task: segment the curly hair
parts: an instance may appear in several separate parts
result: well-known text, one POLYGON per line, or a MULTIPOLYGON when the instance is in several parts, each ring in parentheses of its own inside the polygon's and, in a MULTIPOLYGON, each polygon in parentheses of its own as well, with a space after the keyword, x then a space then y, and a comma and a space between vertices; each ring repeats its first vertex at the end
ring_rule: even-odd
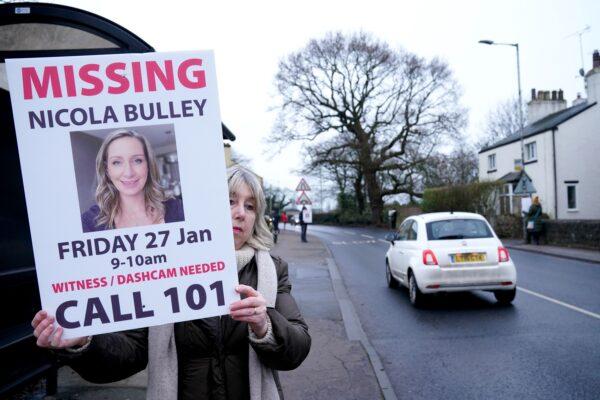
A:
POLYGON ((153 150, 147 139, 142 135, 132 130, 120 129, 112 132, 105 138, 98 152, 96 159, 96 174, 97 186, 95 195, 97 204, 100 210, 99 214, 95 221, 98 226, 104 225, 109 229, 114 229, 115 219, 120 209, 120 198, 118 189, 115 187, 108 175, 107 166, 107 154, 109 145, 116 140, 128 137, 134 138, 140 141, 144 150, 144 154, 148 163, 148 176, 144 188, 144 195, 146 207, 146 211, 155 215, 154 223, 156 223, 164 217, 165 211, 164 203, 167 199, 163 190, 159 183, 159 177, 157 164, 153 150))

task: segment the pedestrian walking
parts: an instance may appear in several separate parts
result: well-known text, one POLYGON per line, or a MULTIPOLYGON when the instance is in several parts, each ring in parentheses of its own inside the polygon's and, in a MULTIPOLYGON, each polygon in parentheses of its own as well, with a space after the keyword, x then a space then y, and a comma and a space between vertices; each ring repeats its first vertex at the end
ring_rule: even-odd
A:
POLYGON ((44 311, 38 312, 32 322, 38 346, 53 349, 60 358, 87 380, 97 383, 114 382, 130 376, 148 367, 147 400, 221 399, 238 400, 279 399, 283 398, 276 370, 290 370, 298 367, 308 355, 311 343, 307 326, 291 294, 287 263, 279 258, 271 256, 272 238, 263 216, 266 204, 260 182, 253 173, 238 165, 228 169, 231 217, 239 280, 236 291, 242 295, 242 300, 231 303, 229 315, 82 338, 62 339, 62 328, 56 326, 54 318, 44 311))
POLYGON ((390 228, 393 230, 397 229, 396 228, 397 218, 397 211, 394 209, 389 211, 390 224, 390 228))
POLYGON ((305 205, 303 207, 299 214, 299 221, 301 228, 301 241, 303 242, 307 242, 306 236, 307 230, 307 224, 304 219, 304 213, 307 209, 305 205))
POLYGON ((288 221, 288 217, 286 213, 287 212, 282 212, 281 217, 281 221, 284 225, 284 229, 285 231, 286 227, 288 221))
POLYGON ((526 239, 527 245, 531 243, 532 237, 536 245, 539 245, 539 238, 543 227, 541 219, 542 209, 541 203, 538 196, 535 196, 529 209, 526 215, 526 239))
POLYGON ((279 227, 280 217, 279 210, 277 209, 275 209, 273 215, 273 219, 274 229, 276 233, 279 233, 279 227))

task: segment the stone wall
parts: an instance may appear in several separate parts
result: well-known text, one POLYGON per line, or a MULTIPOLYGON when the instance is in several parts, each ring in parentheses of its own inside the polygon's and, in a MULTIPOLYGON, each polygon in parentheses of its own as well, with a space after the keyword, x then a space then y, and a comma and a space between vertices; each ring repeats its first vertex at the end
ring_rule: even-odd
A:
POLYGON ((544 230, 542 238, 543 243, 551 245, 556 245, 570 247, 575 247, 600 250, 600 220, 546 220, 544 223, 544 230))

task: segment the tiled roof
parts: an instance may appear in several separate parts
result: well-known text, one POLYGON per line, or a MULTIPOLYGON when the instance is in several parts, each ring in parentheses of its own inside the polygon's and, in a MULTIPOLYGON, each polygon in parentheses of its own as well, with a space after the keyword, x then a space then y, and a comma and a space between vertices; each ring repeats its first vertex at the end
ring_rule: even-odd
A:
MULTIPOLYGON (((590 104, 586 103, 579 104, 549 115, 527 126, 523 130, 523 137, 526 138, 554 128, 573 117, 598 103, 594 102, 590 104)), ((482 148, 479 152, 480 153, 518 141, 522 138, 519 131, 491 145, 482 148)))
POLYGON ((519 172, 512 172, 508 173, 497 180, 506 183, 511 183, 518 182, 521 176, 521 171, 517 171, 519 172))

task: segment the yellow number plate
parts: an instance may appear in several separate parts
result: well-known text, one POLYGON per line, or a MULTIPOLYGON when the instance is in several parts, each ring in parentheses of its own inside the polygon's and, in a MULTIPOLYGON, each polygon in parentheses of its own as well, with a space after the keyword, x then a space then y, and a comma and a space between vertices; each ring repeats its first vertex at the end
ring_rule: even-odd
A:
POLYGON ((459 253, 461 254, 457 254, 451 255, 452 261, 454 263, 478 262, 484 262, 486 259, 486 254, 484 253, 459 253))

